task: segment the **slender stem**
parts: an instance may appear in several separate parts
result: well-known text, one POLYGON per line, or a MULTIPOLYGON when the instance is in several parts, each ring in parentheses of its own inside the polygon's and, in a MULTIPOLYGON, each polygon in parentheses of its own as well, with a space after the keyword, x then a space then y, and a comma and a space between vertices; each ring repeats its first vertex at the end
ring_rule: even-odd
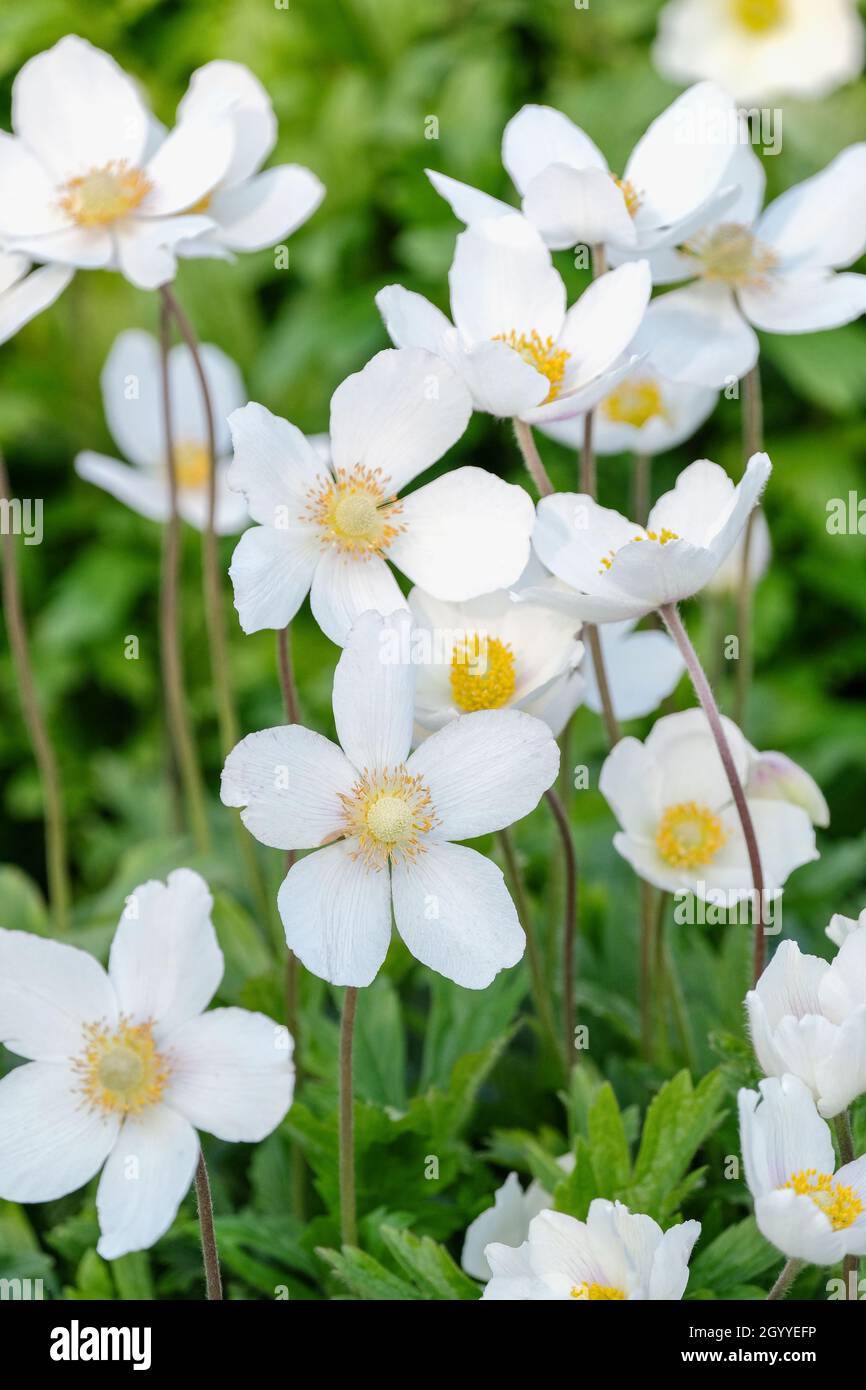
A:
POLYGON ((301 722, 299 702, 294 678, 291 648, 291 625, 277 631, 277 654, 281 688, 286 718, 289 724, 297 724, 301 722))
POLYGON ((567 1072, 579 1057, 575 1059, 575 942, 577 927, 578 889, 577 865, 570 825, 567 814, 556 791, 551 787, 545 793, 561 839, 566 873, 566 883, 562 946, 563 974, 563 1035, 565 1061, 567 1072))
POLYGON ((215 1234, 212 1198, 206 1163, 202 1151, 200 1155, 195 1177, 195 1184, 207 1294, 208 1301, 222 1301, 223 1295, 219 1258, 215 1234))
MULTIPOLYGON (((757 510, 753 510, 745 529, 737 599, 738 652, 735 713, 737 722, 742 726, 746 719, 748 697, 752 673, 752 597, 750 579, 750 553, 757 510)), ((760 371, 757 362, 743 380, 743 445, 744 467, 755 452, 761 451, 763 438, 763 413, 760 371)))
MULTIPOLYGON (((30 738, 41 784, 45 822, 45 853, 48 894, 55 926, 60 930, 65 930, 69 922, 70 892, 68 879, 65 814, 59 768, 47 727, 41 711, 30 654, 28 635, 18 579, 14 534, 5 527, 0 530, 2 537, 2 587, 4 616, 25 722, 30 738)), ((5 459, 0 453, 0 499, 11 504, 12 494, 5 459)))
POLYGON ((177 473, 168 359, 170 336, 169 310, 163 301, 160 318, 160 358, 163 428, 170 497, 170 515, 164 529, 160 597, 160 645, 167 718, 175 759, 180 772, 187 812, 199 853, 207 853, 211 846, 206 814, 202 779, 189 718, 185 691, 180 626, 179 601, 181 554, 181 525, 177 502, 177 473))
MULTIPOLYGON (((854 1161, 854 1145, 849 1113, 847 1109, 835 1117, 834 1122, 842 1166, 854 1161)), ((859 1255, 848 1254, 843 1261, 843 1276, 846 1299, 858 1299, 859 1267, 859 1255)))
POLYGON ((602 707, 602 715, 609 745, 613 747, 621 738, 621 730, 614 710, 612 696, 597 627, 591 624, 583 624, 582 635, 589 647, 602 707))
POLYGON ((777 1301, 783 1299, 788 1290, 804 1266, 805 1262, 801 1260, 792 1258, 787 1261, 767 1296, 767 1301, 777 1301))
POLYGON ((654 887, 643 879, 639 879, 640 893, 640 974, 639 1001, 641 1044, 642 1053, 645 1060, 650 1060, 652 1053, 653 1024, 652 1013, 653 985, 653 945, 655 932, 654 887))
POLYGON ((512 894, 526 939, 526 951, 535 1006, 542 1026, 553 1047, 554 1052, 558 1052, 557 1034, 538 941, 528 899, 525 890, 514 844, 509 831, 503 828, 498 834, 508 872, 512 894))
POLYGON ((347 987, 344 998, 340 1036, 340 1058, 339 1167, 341 1218, 341 1238, 344 1245, 357 1245, 357 1224, 355 1178, 353 1091, 353 1040, 358 992, 357 987, 347 987))
POLYGON ((521 419, 515 418, 513 422, 515 435, 524 463, 541 496, 553 495, 554 487, 539 454, 530 425, 521 419))
POLYGON ((632 481, 632 501, 631 510, 633 518, 642 525, 646 523, 650 509, 652 458, 647 455, 638 453, 634 455, 632 481))
POLYGON ((757 840, 750 812, 713 693, 675 604, 661 606, 659 611, 664 623, 677 645, 687 667, 693 686, 710 725, 732 794, 743 832, 753 881, 756 915, 753 966, 753 977, 755 984, 762 973, 764 961, 764 911, 763 876, 757 840))

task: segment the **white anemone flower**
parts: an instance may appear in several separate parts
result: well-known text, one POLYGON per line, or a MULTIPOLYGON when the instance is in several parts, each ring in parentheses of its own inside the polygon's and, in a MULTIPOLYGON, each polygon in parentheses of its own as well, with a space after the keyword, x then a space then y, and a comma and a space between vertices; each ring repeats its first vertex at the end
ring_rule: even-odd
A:
POLYGON ((85 951, 23 932, 0 931, 0 1041, 27 1062, 0 1080, 0 1198, 25 1203, 53 1201, 81 1187, 102 1170, 95 1203, 101 1232, 97 1250, 106 1260, 149 1247, 168 1230, 193 1179, 200 1153, 197 1128, 231 1142, 258 1142, 279 1124, 291 1104, 294 1080, 291 1036, 270 1018, 235 1007, 205 1011, 223 977, 224 963, 211 920, 212 899, 204 881, 188 868, 171 872, 167 884, 153 881, 140 885, 128 899, 111 946, 108 972, 85 951))
POLYGON ((824 1118, 836 1116, 866 1090, 866 926, 853 929, 843 940, 832 962, 801 952, 795 941, 782 942, 752 991, 746 995, 746 1006, 754 1050, 764 1073, 769 1076, 797 1075, 808 1087, 824 1118))
MULTIPOLYGON (((534 1180, 523 1190, 517 1172, 509 1172, 505 1181, 495 1192, 493 1205, 482 1212, 467 1226, 461 1256, 461 1267, 472 1277, 484 1282, 490 1279, 492 1273, 485 1254, 486 1247, 494 1243, 517 1248, 528 1239, 530 1225, 534 1217, 552 1207, 553 1197, 538 1180, 534 1180)), ((573 1153, 566 1153, 556 1160, 565 1175, 570 1173, 576 1164, 573 1153)))
POLYGON ((489 1244, 485 1253, 493 1275, 481 1298, 490 1300, 673 1301, 682 1299, 688 1280, 688 1260, 702 1226, 692 1219, 664 1231, 650 1216, 630 1212, 624 1204, 597 1198, 591 1202, 585 1222, 555 1211, 544 1211, 532 1220, 527 1241, 516 1250, 505 1244, 489 1244))
MULTIPOLYGON (((507 123, 502 139, 502 161, 522 198, 522 213, 534 225, 551 249, 567 249, 579 243, 605 244, 640 254, 648 248, 673 245, 700 229, 706 217, 730 199, 732 190, 726 174, 738 135, 737 113, 731 96, 713 83, 702 82, 679 96, 649 127, 632 152, 620 178, 609 169, 606 159, 588 135, 561 112, 548 106, 526 105, 507 123)), ((429 179, 462 221, 471 226, 485 218, 509 215, 514 208, 448 176, 427 170, 429 179)))
POLYGON ((416 668, 411 659, 411 616, 402 610, 388 617, 366 612, 355 623, 336 667, 333 690, 334 719, 340 746, 301 726, 276 727, 249 735, 227 756, 220 793, 225 804, 240 807, 243 824, 264 844, 284 850, 319 847, 292 866, 279 891, 278 904, 289 947, 312 973, 337 985, 365 986, 374 979, 389 949, 392 916, 405 945, 420 962, 466 988, 480 989, 522 957, 526 939, 499 868, 472 848, 452 843, 501 829, 530 812, 556 777, 560 753, 547 725, 520 710, 487 710, 461 716, 433 735, 411 754, 416 668))
POLYGON ((393 284, 378 292, 376 301, 392 341, 399 347, 423 347, 444 358, 463 377, 477 410, 539 424, 589 410, 633 368, 640 358, 630 347, 646 310, 651 287, 648 265, 638 261, 602 275, 568 309, 565 286, 540 235, 525 218, 513 213, 498 219, 484 219, 459 235, 449 276, 453 323, 423 296, 393 284))
POLYGON ((215 189, 229 169, 236 143, 232 123, 228 119, 188 120, 163 139, 136 86, 110 56, 77 36, 67 36, 23 65, 12 84, 12 136, 0 132, 0 237, 10 250, 20 250, 36 261, 93 269, 116 269, 140 289, 154 289, 171 280, 176 272, 175 249, 178 242, 212 228, 212 219, 189 212, 215 189))
POLYGON ((783 193, 761 212, 765 179, 762 163, 750 148, 742 148, 735 158, 740 194, 736 203, 698 234, 678 246, 649 254, 655 283, 695 282, 660 297, 655 310, 662 339, 655 359, 659 368, 680 380, 720 388, 745 375, 758 360, 759 343, 754 329, 781 334, 798 334, 834 328, 858 318, 866 309, 866 275, 839 272, 853 263, 866 251, 866 142, 845 148, 824 170, 783 193))
POLYGON ((74 270, 66 266, 47 265, 31 271, 31 261, 20 253, 5 253, 0 250, 0 344, 5 343, 26 324, 54 303, 73 278, 74 270))
POLYGON ((462 382, 445 362, 422 349, 384 350, 338 387, 331 400, 331 465, 326 464, 321 445, 316 446, 295 427, 254 402, 235 412, 230 421, 235 453, 228 481, 246 497, 250 517, 259 524, 246 532, 233 554, 230 571, 240 623, 245 632, 282 628, 294 617, 308 591, 314 617, 330 640, 342 645, 354 619, 366 610, 388 613, 407 605, 386 560, 439 599, 462 601, 516 581, 528 560, 534 509, 527 491, 471 465, 454 469, 405 496, 397 496, 416 476, 439 459, 462 436, 471 414, 471 400, 462 382))
MULTIPOLYGON (((644 743, 628 736, 615 745, 603 764, 599 785, 622 829, 614 836, 614 846, 644 880, 669 893, 691 892, 701 899, 730 907, 752 896, 753 884, 746 844, 725 771, 706 716, 701 709, 695 708, 658 719, 644 743)), ((818 857, 813 827, 805 810, 784 800, 747 799, 760 853, 765 893, 775 896, 793 870, 818 857)), ((735 723, 723 717, 726 736, 740 781, 745 784, 749 763, 749 747, 735 723)))
MULTIPOLYGON (((660 629, 635 630, 636 619, 629 619, 622 622, 604 624, 597 628, 613 710, 618 722, 642 717, 655 711, 664 699, 673 693, 685 669, 685 663, 674 641, 660 629)), ((586 685, 583 703, 595 713, 602 714, 603 707, 591 653, 587 648, 581 669, 586 685)))
POLYGON ((866 906, 856 918, 850 918, 842 914, 834 914, 825 930, 826 935, 840 948, 848 936, 860 928, 866 928, 866 906))
MULTIPOLYGON (((754 513, 749 539, 747 579, 750 589, 754 589, 767 572, 772 556, 772 551, 769 528, 764 511, 759 509, 754 513)), ((746 533, 744 531, 726 559, 705 587, 710 594, 735 598, 739 594, 741 586, 746 533)))
POLYGON ((192 242, 180 243, 179 256, 219 256, 231 258, 234 252, 250 252, 269 247, 296 230, 314 214, 325 194, 324 186, 310 170, 300 165, 277 165, 262 171, 263 163, 273 151, 277 138, 277 123, 270 97, 249 68, 237 62, 216 60, 194 71, 188 89, 177 110, 178 124, 230 120, 236 138, 231 163, 211 192, 194 209, 206 212, 215 225, 192 242))
POLYGON ((657 69, 666 77, 678 83, 706 77, 724 84, 739 101, 775 100, 780 97, 819 98, 855 79, 863 69, 864 32, 855 1, 851 0, 741 0, 670 0, 659 15, 659 31, 651 54, 657 69))
MULTIPOLYGON (((80 477, 99 486, 138 513, 154 521, 165 522, 172 513, 163 416, 160 349, 156 339, 141 330, 128 330, 117 336, 101 375, 104 410, 111 434, 130 464, 88 450, 79 454, 74 465, 80 477)), ((172 412, 178 512, 182 519, 202 531, 207 521, 210 460, 207 420, 191 353, 184 343, 170 349, 168 373, 172 412)), ((215 528, 218 534, 232 534, 242 529, 248 520, 243 500, 228 487, 230 438, 227 418, 247 397, 237 365, 217 347, 205 343, 200 350, 202 363, 209 385, 214 413, 217 453, 215 488, 215 528)))
POLYGON ((819 1115, 807 1086, 794 1074, 760 1081, 758 1091, 744 1089, 739 1092, 740 1135, 746 1180, 754 1200, 757 1225, 765 1238, 787 1256, 821 1266, 834 1265, 848 1255, 866 1254, 866 1155, 837 1169, 830 1128, 819 1115))
POLYGON ((736 487, 722 468, 707 460, 696 461, 679 474, 675 487, 654 503, 646 528, 599 504, 590 495, 559 493, 540 499, 532 542, 540 561, 566 586, 567 592, 543 595, 530 587, 524 597, 553 602, 580 619, 598 624, 642 617, 656 609, 691 597, 706 585, 733 549, 772 470, 766 453, 752 456, 743 477, 736 487))

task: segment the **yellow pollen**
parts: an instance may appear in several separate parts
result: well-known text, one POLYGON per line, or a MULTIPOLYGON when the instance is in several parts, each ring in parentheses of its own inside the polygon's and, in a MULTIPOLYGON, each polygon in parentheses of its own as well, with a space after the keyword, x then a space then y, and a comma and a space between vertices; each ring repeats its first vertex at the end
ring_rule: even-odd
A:
POLYGON ((110 1032, 100 1022, 85 1027, 85 1051, 72 1063, 81 1080, 81 1089, 89 1104, 110 1113, 135 1114, 160 1099, 168 1078, 166 1060, 156 1051, 151 1023, 133 1025, 122 1019, 114 1032, 110 1032))
POLYGON ((80 226, 88 227, 108 224, 119 220, 140 205, 152 188, 152 184, 140 170, 130 167, 124 160, 114 161, 68 181, 61 190, 60 207, 80 226))
POLYGON ((432 807, 429 790, 419 777, 410 775, 404 764, 386 769, 377 774, 371 774, 365 769, 349 795, 339 794, 344 810, 344 832, 347 837, 357 839, 358 847, 352 856, 361 858, 368 868, 381 869, 390 861, 415 860, 424 850, 423 838, 438 823, 432 807))
POLYGON ((202 488, 207 481, 210 473, 210 453, 200 444, 193 442, 181 442, 175 446, 174 455, 175 472, 178 489, 183 490, 192 490, 202 488))
POLYGON ((629 216, 634 218, 640 207, 642 202, 641 197, 630 181, 621 179, 614 175, 611 175, 614 182, 621 192, 623 196, 629 216))
POLYGON ((656 845, 662 858, 674 868, 690 869, 709 864, 726 841, 727 837, 720 818, 708 809, 693 802, 676 804, 666 809, 659 824, 656 836, 656 845))
POLYGON ((829 1219, 834 1230, 848 1229, 864 1210, 863 1202, 854 1188, 835 1182, 832 1175, 818 1173, 814 1168, 794 1173, 788 1181, 781 1186, 785 1189, 790 1189, 799 1195, 806 1195, 820 1208, 829 1219))
POLYGON ((603 401, 601 408, 604 415, 612 422, 640 428, 653 418, 660 417, 667 418, 667 413, 658 384, 650 378, 628 380, 623 383, 603 401))
POLYGON ((565 372, 565 365, 570 355, 568 351, 557 348, 552 337, 542 338, 534 328, 528 336, 513 329, 507 334, 494 335, 493 341, 503 341, 515 351, 530 365, 547 378, 550 384, 549 392, 542 404, 546 404, 557 398, 565 372))
POLYGON ((450 681, 453 698, 459 708, 468 712, 486 709, 498 709, 508 704, 515 692, 515 659, 511 647, 498 639, 476 632, 455 643, 452 653, 450 681))
POLYGON ((603 1286, 596 1283, 589 1283, 585 1282, 571 1288, 570 1293, 571 1298, 583 1301, 626 1301, 627 1295, 621 1290, 612 1286, 603 1286))
MULTIPOLYGON (((667 528, 663 528, 661 532, 647 531, 645 536, 637 534, 631 539, 634 541, 643 541, 647 539, 662 545, 681 538, 678 534, 667 528)), ((610 570, 615 558, 616 553, 612 550, 605 555, 601 557, 601 566, 598 572, 603 575, 610 570)))
POLYGON ((199 199, 187 209, 187 214, 201 214, 206 212, 210 208, 212 193, 207 193, 199 199))
POLYGON ((377 469, 358 464, 352 470, 338 469, 334 478, 328 476, 309 491, 303 520, 318 527, 322 544, 336 546, 341 552, 363 558, 384 552, 397 534, 404 530, 403 524, 393 524, 402 506, 387 489, 388 479, 377 469))
POLYGON ((760 242, 748 228, 738 223, 723 223, 678 248, 682 253, 696 260, 696 274, 707 280, 720 282, 734 287, 759 286, 766 284, 767 274, 777 265, 777 257, 774 251, 760 242))
POLYGON ((730 8, 735 22, 742 28, 752 33, 761 35, 780 27, 787 17, 787 0, 730 0, 730 8))

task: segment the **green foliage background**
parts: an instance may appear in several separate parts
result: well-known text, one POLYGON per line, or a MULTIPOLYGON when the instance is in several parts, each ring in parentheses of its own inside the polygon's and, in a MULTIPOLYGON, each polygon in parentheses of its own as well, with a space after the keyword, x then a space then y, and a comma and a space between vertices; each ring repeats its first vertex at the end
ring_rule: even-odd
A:
MULTIPOLYGON (((744 928, 668 928, 667 997, 652 1064, 640 1060, 637 1045, 637 886, 611 848, 612 818, 595 791, 570 796, 581 871, 580 1009, 591 1043, 568 1092, 532 1021, 524 965, 500 977, 480 999, 416 966, 397 942, 381 977, 361 998, 357 1058, 359 1181, 363 1255, 316 1254, 338 1245, 335 1092, 338 993, 307 977, 303 989, 304 1087, 282 1130, 256 1149, 207 1142, 230 1297, 477 1297, 478 1289, 453 1266, 467 1222, 486 1206, 509 1165, 546 1179, 562 1208, 582 1215, 592 1195, 619 1195, 664 1221, 698 1215, 704 1224, 688 1292, 699 1297, 759 1296, 780 1261, 755 1234, 743 1183, 725 1178, 725 1156, 738 1153, 731 1103, 737 1085, 755 1077, 741 1022, 750 948, 744 928), (579 1157, 566 1183, 550 1159, 571 1146, 579 1157), (302 1208, 292 1174, 298 1152, 309 1162, 302 1208)), ((328 399, 339 381, 387 343, 372 296, 395 279, 447 306, 447 271, 458 226, 422 173, 428 164, 509 199, 498 150, 503 125, 525 100, 553 103, 585 127, 619 168, 644 127, 677 94, 649 65, 658 0, 593 0, 585 11, 564 0, 295 0, 284 10, 267 0, 7 0, 0 12, 0 119, 7 128, 10 82, 23 60, 72 31, 108 50, 146 86, 157 114, 169 123, 192 69, 217 56, 247 62, 270 90, 281 124, 276 158, 309 164, 329 189, 323 208, 290 242, 290 269, 277 271, 270 251, 225 264, 184 263, 176 286, 202 337, 231 352, 244 371, 250 396, 312 432, 327 429, 328 399), (438 140, 425 139, 428 115, 439 119, 438 140)), ((156 329, 156 301, 110 274, 80 274, 59 304, 1 350, 0 439, 18 495, 45 498, 45 543, 18 552, 42 699, 60 756, 69 810, 76 907, 73 939, 103 955, 126 892, 184 862, 201 869, 218 894, 217 926, 229 967, 219 998, 282 1015, 282 954, 274 921, 262 921, 246 891, 229 814, 218 803, 219 748, 204 645, 197 534, 185 535, 184 617, 187 682, 210 794, 216 853, 203 863, 179 833, 168 785, 157 644, 158 529, 74 476, 71 459, 83 446, 115 452, 103 419, 97 376, 116 333, 131 325, 156 329), (139 636, 140 659, 124 659, 124 638, 139 636)), ((757 667, 747 731, 757 746, 784 749, 818 777, 834 817, 818 863, 796 873, 785 898, 785 933, 828 955, 823 929, 832 911, 858 912, 864 903, 866 772, 865 538, 827 535, 826 501, 863 487, 866 327, 861 323, 827 334, 763 341, 767 443, 775 468, 766 503, 776 556, 757 598, 757 667)), ((106 1264, 97 1257, 93 1191, 26 1211, 0 1203, 0 1277, 43 1277, 51 1296, 113 1298, 202 1296, 192 1205, 153 1252, 106 1264)), ((46 933, 39 793, 5 643, 0 658, 0 923, 46 933)), ((815 171, 866 130, 866 80, 815 104, 785 104, 783 153, 766 161, 770 195, 815 171)), ((556 1007, 562 875, 544 806, 515 831, 556 1007)), ((281 720, 272 636, 242 637, 226 589, 234 675, 244 733, 281 720)), ((295 662, 306 721, 331 733, 330 684, 336 653, 304 611, 295 626, 295 662)), ((709 456, 739 474, 740 403, 724 399, 697 439, 656 466, 656 493, 693 457, 709 456)), ((522 481, 509 430, 480 415, 445 464, 472 461, 522 481)), ((581 710, 571 732, 570 761, 588 764, 593 787, 605 750, 599 721, 581 710)), ((626 506, 629 460, 612 458, 600 466, 601 501, 626 506)), ((574 485, 575 459, 543 443, 557 485, 574 485)), ((708 612, 694 603, 686 617, 707 650, 708 612)), ((800 1296, 824 1297, 824 1271, 802 1276, 800 1296)), ((255 848, 275 894, 281 856, 255 848)), ((567 255, 556 259, 573 293, 583 282, 567 255)), ((729 710, 732 680, 723 673, 721 694, 729 710)), ((684 681, 676 703, 693 702, 684 681)))

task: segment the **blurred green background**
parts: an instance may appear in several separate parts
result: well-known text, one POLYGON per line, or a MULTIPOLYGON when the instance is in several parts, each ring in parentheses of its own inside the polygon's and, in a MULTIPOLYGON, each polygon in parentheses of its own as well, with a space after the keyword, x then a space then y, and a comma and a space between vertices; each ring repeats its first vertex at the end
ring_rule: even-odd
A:
MULTIPOLYGON (((511 200, 498 149, 504 123, 526 101, 551 102, 587 129, 618 169, 648 122, 678 94, 650 66, 658 0, 594 0, 585 11, 564 0, 296 0, 285 10, 266 0, 7 0, 0 12, 0 120, 6 127, 12 78, 25 59, 72 31, 105 48, 145 86, 157 115, 169 124, 192 69, 218 56, 248 63, 273 97, 281 127, 274 160, 306 163, 325 182, 328 196, 310 223, 291 239, 289 269, 275 270, 272 251, 225 263, 183 263, 175 286, 201 337, 231 353, 243 370, 250 396, 311 432, 327 429, 329 395, 387 341, 372 297, 394 279, 447 307, 447 274, 458 224, 423 176, 428 165, 511 200), (429 115, 438 119, 438 140, 427 139, 429 115)), ((190 702, 209 786, 218 851, 209 864, 196 861, 177 829, 167 783, 156 622, 160 538, 158 528, 74 476, 71 459, 85 446, 116 454, 103 418, 98 375, 116 333, 130 325, 156 329, 157 297, 135 291, 116 275, 81 273, 59 303, 0 351, 0 439, 17 495, 45 498, 45 543, 17 551, 40 690, 61 764, 69 815, 78 936, 103 950, 126 891, 182 862, 194 862, 220 890, 220 933, 230 966, 222 998, 281 1013, 279 960, 246 892, 228 815, 217 802, 220 755, 203 632, 197 533, 186 531, 184 549, 184 649, 190 702), (125 637, 140 638, 140 659, 125 660, 125 637)), ((747 731, 757 746, 784 750, 814 773, 829 799, 833 820, 818 863, 795 875, 785 900, 786 931, 826 954, 823 929, 832 911, 858 912, 866 900, 866 573, 863 537, 827 535, 826 502, 865 487, 866 325, 762 343, 767 446, 776 467, 765 502, 776 554, 756 602, 756 671, 747 731)), ((637 927, 635 885, 611 849, 612 820, 596 792, 572 798, 582 880, 581 1005, 593 1022, 592 1060, 625 1103, 641 1103, 678 1062, 748 1068, 739 1015, 749 946, 743 931, 695 930, 671 942, 671 967, 690 1006, 687 1036, 666 1023, 655 1070, 634 1060, 637 927)), ((519 1016, 526 984, 521 968, 496 982, 478 1011, 471 996, 415 968, 398 944, 369 1004, 369 1059, 360 1066, 370 1105, 399 1104, 427 1084, 452 1085, 456 1059, 492 1047, 482 1082, 519 1016)), ((441 1212, 418 1205, 420 1228, 450 1238, 489 1200, 494 1180, 478 1155, 492 1127, 563 1126, 554 1073, 538 1072, 525 1030, 486 1084, 471 1122, 460 1112, 452 1189, 441 1212)), ((0 650, 0 863, 0 923, 45 931, 40 797, 5 643, 0 650)), ((862 79, 819 104, 785 103, 782 153, 766 161, 770 196, 817 170, 866 131, 866 82, 862 79)), ((92 1255, 93 1208, 73 1199, 36 1223, 62 1232, 47 1254, 28 1228, 49 1277, 103 1297, 153 1287, 147 1258, 130 1257, 122 1288, 92 1255)), ((272 634, 242 637, 225 582, 234 677, 244 733, 282 720, 272 634)), ((278 1137, 255 1156, 223 1150, 216 1175, 218 1209, 253 1205, 260 1223, 283 1209, 286 1158, 278 1137)), ((287 1130, 328 1151, 333 1093, 334 1022, 317 1008, 327 992, 310 984, 304 1000, 314 1031, 310 1111, 294 1110, 287 1130)), ((330 733, 330 686, 336 653, 304 609, 294 629, 296 670, 306 720, 330 733)), ((550 965, 558 926, 559 871, 547 872, 555 844, 543 808, 517 832, 550 965)), ((656 495, 691 458, 709 456, 740 475, 740 403, 724 399, 698 437, 654 469, 656 495)), ((523 482, 509 429, 479 415, 445 464, 471 461, 523 482)), ((572 732, 571 761, 589 764, 593 786, 605 749, 599 721, 582 710, 572 732)), ((186 1293, 197 1264, 189 1233, 159 1268, 163 1295, 186 1293)), ((270 1274, 254 1264, 248 1229, 232 1265, 236 1296, 268 1296, 270 1274)), ((600 461, 601 501, 626 507, 628 459, 600 461)), ((745 1199, 714 1178, 703 1200, 718 1230, 745 1199)), ((362 1207, 411 1208, 397 1165, 392 1191, 361 1182, 362 1207)), ((575 486, 575 458, 542 440, 557 485, 575 486)), ((308 1296, 323 1271, 311 1255, 316 1233, 307 1242, 294 1295, 308 1296)), ((706 651, 707 613, 694 603, 687 615, 706 651)), ((574 294, 583 280, 564 254, 556 261, 574 294)), ((260 861, 275 888, 280 856, 261 850, 260 861)), ((272 1261, 286 1258, 293 1231, 281 1228, 272 1261)), ((317 1201, 321 1212, 333 1197, 324 1168, 317 1201)), ((333 1211, 320 1217, 325 1243, 334 1243, 333 1211)), ((737 1150, 729 1127, 720 1151, 737 1150)), ((721 690, 730 712, 733 677, 721 690)), ((684 683, 677 702, 693 702, 684 683)))

